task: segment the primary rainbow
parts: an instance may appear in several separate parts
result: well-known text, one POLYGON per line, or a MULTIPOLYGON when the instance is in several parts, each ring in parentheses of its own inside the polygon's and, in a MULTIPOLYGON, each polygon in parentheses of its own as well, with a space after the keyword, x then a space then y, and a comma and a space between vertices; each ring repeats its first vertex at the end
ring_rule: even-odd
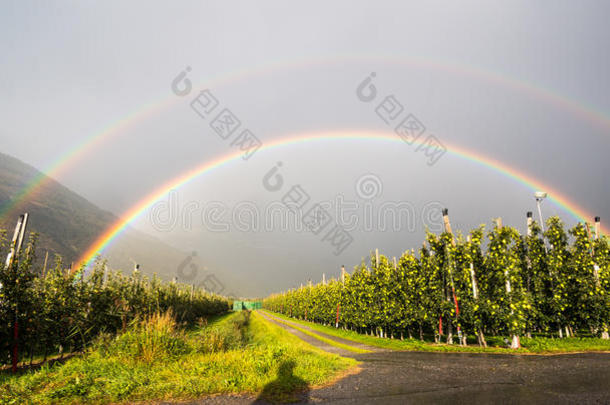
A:
MULTIPOLYGON (((206 87, 222 85, 284 69, 305 68, 318 65, 344 63, 353 61, 395 64, 439 71, 486 81, 523 93, 571 113, 607 132, 610 128, 610 118, 604 113, 591 107, 574 101, 555 92, 525 81, 512 78, 502 74, 469 66, 453 64, 445 61, 435 61, 418 58, 407 58, 393 55, 344 54, 326 58, 312 59, 289 60, 258 67, 239 70, 222 74, 207 82, 206 87)), ((34 178, 13 198, 0 207, 0 219, 8 216, 19 203, 29 198, 45 184, 45 178, 57 178, 63 172, 71 168, 81 159, 97 147, 124 132, 129 128, 184 99, 172 94, 168 97, 164 97, 160 102, 149 103, 140 107, 128 115, 86 138, 58 158, 39 175, 34 178)), ((193 93, 204 86, 193 86, 193 93)))
MULTIPOLYGON (((164 184, 134 205, 115 223, 91 245, 77 263, 81 266, 88 266, 128 225, 139 217, 148 208, 171 190, 181 187, 197 177, 223 165, 241 158, 242 152, 237 151, 198 166, 186 172, 164 184)), ((558 191, 528 175, 499 161, 461 147, 443 142, 448 152, 456 156, 491 169, 533 190, 546 190, 549 194, 549 199, 580 221, 590 220, 592 216, 572 202, 558 191)), ((398 142, 403 142, 397 135, 380 132, 368 131, 346 131, 321 132, 298 134, 264 143, 258 152, 284 146, 306 142, 332 140, 382 140, 398 142)), ((601 230, 607 235, 606 229, 601 230)))

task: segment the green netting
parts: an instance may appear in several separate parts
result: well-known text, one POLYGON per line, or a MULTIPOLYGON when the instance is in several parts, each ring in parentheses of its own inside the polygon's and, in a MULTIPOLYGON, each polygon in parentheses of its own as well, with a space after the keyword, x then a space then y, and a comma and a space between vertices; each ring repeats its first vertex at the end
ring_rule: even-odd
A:
POLYGON ((243 309, 252 310, 261 309, 262 307, 262 302, 260 301, 234 301, 233 304, 233 310, 236 311, 245 310, 243 309))

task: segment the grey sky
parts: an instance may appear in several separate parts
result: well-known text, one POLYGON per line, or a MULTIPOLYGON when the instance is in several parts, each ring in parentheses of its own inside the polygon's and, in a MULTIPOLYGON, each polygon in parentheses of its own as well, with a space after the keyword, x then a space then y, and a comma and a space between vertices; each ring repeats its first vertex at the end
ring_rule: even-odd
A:
MULTIPOLYGON (((610 29, 607 24, 608 2, 524 2, 280 2, 45 2, 13 1, 0 5, 0 112, 0 150, 42 169, 80 142, 151 104, 162 104, 153 114, 114 134, 57 179, 101 207, 119 215, 149 192, 188 169, 231 151, 229 142, 223 141, 188 106, 192 97, 179 98, 170 91, 171 80, 188 65, 192 68, 189 78, 200 87, 207 88, 265 143, 295 133, 344 129, 390 131, 370 105, 357 100, 354 89, 371 72, 377 72, 376 85, 381 95, 392 94, 439 139, 496 159, 531 175, 569 197, 585 210, 610 221, 607 153, 610 142, 610 29), (596 121, 539 96, 547 91, 606 118, 596 121)), ((375 173, 383 182, 383 194, 373 201, 409 201, 418 210, 435 200, 450 208, 453 221, 466 229, 497 216, 522 229, 525 212, 535 208, 529 189, 495 172, 447 154, 431 168, 414 148, 402 143, 329 141, 294 145, 262 152, 250 161, 231 164, 193 181, 178 192, 182 201, 221 201, 232 207, 238 201, 251 201, 261 206, 280 197, 262 188, 261 177, 279 160, 287 182, 300 184, 317 200, 332 200, 339 194, 355 200, 355 182, 365 173, 375 173)), ((290 232, 211 232, 202 226, 157 233, 145 216, 133 225, 185 250, 198 250, 211 269, 252 278, 250 294, 262 294, 336 272, 341 263, 350 268, 376 246, 391 256, 421 244, 424 223, 417 221, 415 231, 354 231, 354 243, 338 258, 315 236, 290 232)), ((545 215, 559 214, 571 225, 575 220, 561 209, 545 201, 545 215)))

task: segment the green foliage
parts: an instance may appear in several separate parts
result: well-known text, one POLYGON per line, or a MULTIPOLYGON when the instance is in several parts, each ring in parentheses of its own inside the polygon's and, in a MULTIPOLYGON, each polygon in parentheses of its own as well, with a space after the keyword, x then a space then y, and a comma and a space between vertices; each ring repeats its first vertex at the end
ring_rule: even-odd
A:
POLYGON ((127 331, 114 338, 102 337, 97 344, 97 349, 102 356, 115 356, 122 355, 135 361, 140 361, 150 363, 163 358, 168 359, 174 359, 183 354, 187 353, 189 349, 185 341, 184 335, 178 328, 171 311, 161 314, 154 314, 142 320, 137 319, 133 321, 127 331))
POLYGON ((533 223, 528 236, 522 237, 514 228, 497 226, 488 232, 485 244, 483 226, 473 230, 467 239, 446 233, 439 235, 427 233, 425 242, 418 256, 408 251, 401 256, 396 266, 381 255, 378 264, 372 256, 369 269, 363 261, 344 282, 333 280, 329 283, 304 287, 268 297, 263 303, 264 308, 299 319, 335 326, 337 305, 340 309, 339 326, 346 329, 383 336, 412 336, 418 330, 420 338, 432 334, 438 342, 441 332, 452 342, 450 334, 457 330, 464 340, 467 333, 476 335, 480 344, 485 345, 484 335, 504 336, 542 334, 581 335, 606 336, 610 322, 610 251, 606 237, 594 240, 584 225, 579 224, 567 233, 558 217, 548 219, 547 230, 543 236, 537 224, 533 223))
MULTIPOLYGON (((18 327, 18 343, 20 358, 26 360, 35 354, 45 357, 50 354, 81 351, 101 333, 113 335, 120 331, 124 331, 131 322, 171 310, 176 321, 182 324, 193 325, 200 319, 228 311, 229 303, 225 298, 209 294, 184 285, 163 283, 155 276, 151 281, 137 273, 127 276, 117 272, 105 272, 106 264, 98 260, 85 277, 79 272, 73 273, 63 268, 61 261, 57 259, 54 267, 45 274, 33 265, 32 254, 36 238, 32 237, 26 250, 20 253, 11 268, 0 267, 0 350, 0 364, 8 362, 15 342, 14 336, 15 322, 18 327)), ((0 245, 0 257, 6 257, 6 243, 3 238, 0 245)))

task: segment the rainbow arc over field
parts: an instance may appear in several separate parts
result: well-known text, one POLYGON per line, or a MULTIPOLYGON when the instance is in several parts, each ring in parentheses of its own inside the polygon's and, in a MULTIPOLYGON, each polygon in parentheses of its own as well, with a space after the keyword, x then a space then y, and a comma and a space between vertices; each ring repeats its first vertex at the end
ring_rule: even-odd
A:
MULTIPOLYGON (((317 58, 287 60, 257 67, 250 67, 222 74, 199 86, 193 86, 193 95, 198 89, 220 86, 288 69, 304 69, 317 66, 339 65, 354 62, 362 62, 413 67, 419 69, 426 69, 487 82, 524 94, 572 114, 602 130, 607 134, 610 130, 610 118, 604 113, 592 107, 574 101, 555 92, 535 84, 509 77, 504 74, 471 66, 455 64, 447 61, 437 61, 421 58, 409 58, 395 55, 373 54, 358 54, 350 53, 317 58)), ((64 172, 72 168, 87 155, 132 127, 180 102, 185 102, 184 98, 171 95, 160 97, 161 101, 146 104, 89 136, 59 157, 38 176, 34 178, 13 198, 0 208, 0 220, 8 215, 22 202, 33 196, 45 183, 45 178, 57 178, 64 172)), ((370 72, 363 70, 363 77, 370 72)))
MULTIPOLYGON (((115 223, 108 229, 90 246, 82 257, 78 260, 79 266, 87 266, 118 236, 125 230, 128 225, 137 219, 152 205, 172 190, 177 189, 187 184, 192 180, 213 170, 234 161, 240 160, 243 152, 237 151, 222 156, 214 160, 206 162, 191 169, 164 184, 134 205, 115 223)), ((549 199, 577 219, 585 222, 593 217, 557 190, 552 188, 530 176, 497 160, 459 146, 445 143, 448 153, 492 170, 533 190, 543 189, 549 193, 549 199)), ((350 130, 319 132, 297 134, 266 142, 256 153, 254 158, 263 151, 308 142, 339 141, 374 141, 403 142, 398 136, 392 133, 350 130)), ((602 229, 603 234, 607 234, 606 230, 602 229)))

